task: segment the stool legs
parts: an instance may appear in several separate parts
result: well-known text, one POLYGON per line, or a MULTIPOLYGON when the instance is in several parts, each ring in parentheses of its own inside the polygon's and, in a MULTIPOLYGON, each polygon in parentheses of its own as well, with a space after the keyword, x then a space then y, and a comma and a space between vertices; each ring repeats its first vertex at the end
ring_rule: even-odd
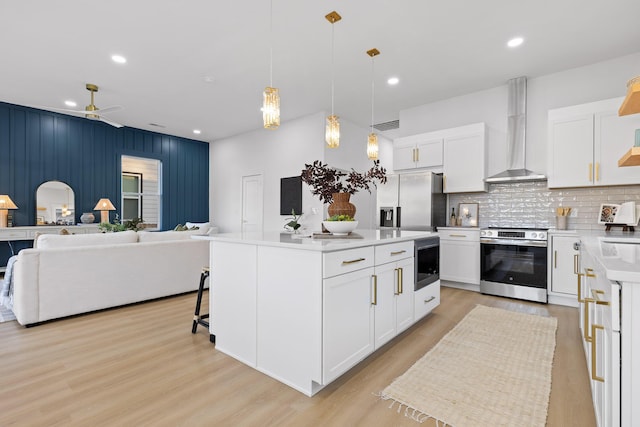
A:
POLYGON ((197 298, 196 306, 193 320, 192 329, 192 333, 195 334, 198 326, 199 325, 205 326, 208 330, 209 326, 209 322, 205 320, 209 318, 209 314, 200 315, 200 312, 205 281, 209 276, 210 272, 208 267, 204 267, 201 274, 198 291, 197 298))

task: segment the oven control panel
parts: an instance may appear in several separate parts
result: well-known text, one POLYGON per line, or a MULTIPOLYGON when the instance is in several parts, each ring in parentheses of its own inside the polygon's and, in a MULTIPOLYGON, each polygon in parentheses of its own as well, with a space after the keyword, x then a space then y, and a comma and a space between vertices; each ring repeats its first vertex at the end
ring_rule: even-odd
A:
POLYGON ((531 229, 483 229, 480 233, 481 237, 484 237, 498 239, 511 239, 534 240, 547 240, 547 230, 531 229))

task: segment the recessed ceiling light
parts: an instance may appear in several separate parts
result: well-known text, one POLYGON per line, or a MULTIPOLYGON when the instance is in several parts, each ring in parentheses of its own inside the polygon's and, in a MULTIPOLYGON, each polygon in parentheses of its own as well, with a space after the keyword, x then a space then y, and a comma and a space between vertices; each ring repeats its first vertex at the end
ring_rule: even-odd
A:
POLYGON ((196 129, 192 131, 194 132, 192 133, 197 134, 201 134, 201 130, 197 129, 196 129))
POLYGON ((395 85, 399 83, 399 78, 395 77, 392 77, 388 79, 387 82, 389 85, 395 85))
POLYGON ((523 43, 524 39, 521 37, 516 37, 511 39, 510 39, 507 44, 508 47, 517 47, 521 45, 523 43))
POLYGON ((213 83, 215 81, 215 77, 211 75, 207 75, 203 77, 204 82, 209 83, 213 83))
POLYGON ((66 100, 65 103, 68 107, 76 107, 77 105, 77 103, 71 100, 66 100))
POLYGON ((120 55, 112 55, 111 59, 115 62, 121 64, 123 64, 127 62, 126 58, 120 55))

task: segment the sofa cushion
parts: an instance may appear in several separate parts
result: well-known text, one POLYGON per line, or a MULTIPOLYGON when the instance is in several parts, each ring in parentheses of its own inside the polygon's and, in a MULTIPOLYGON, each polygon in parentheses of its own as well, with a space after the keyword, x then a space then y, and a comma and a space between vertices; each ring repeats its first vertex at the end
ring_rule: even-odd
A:
POLYGON ((37 243, 37 247, 42 249, 53 248, 88 246, 95 246, 100 245, 115 244, 136 243, 138 240, 137 232, 129 230, 124 232, 108 233, 82 234, 66 235, 44 234, 38 237, 37 243))
POLYGON ((208 234, 209 230, 211 227, 209 222, 201 223, 186 222, 185 225, 188 229, 192 229, 197 227, 200 231, 200 234, 208 234))
POLYGON ((177 231, 172 230, 168 231, 142 231, 138 232, 138 240, 140 243, 147 242, 172 241, 173 240, 186 240, 190 239, 194 235, 203 235, 202 231, 199 229, 193 229, 195 230, 177 231))

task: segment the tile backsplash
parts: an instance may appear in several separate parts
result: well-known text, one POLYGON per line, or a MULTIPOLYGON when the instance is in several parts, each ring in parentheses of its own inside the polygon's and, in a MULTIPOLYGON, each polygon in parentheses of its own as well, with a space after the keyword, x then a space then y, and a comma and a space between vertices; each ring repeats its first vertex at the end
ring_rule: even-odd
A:
POLYGON ((572 230, 604 230, 604 225, 597 223, 601 203, 620 203, 628 201, 634 201, 640 205, 640 185, 603 187, 554 189, 548 189, 546 181, 496 184, 490 184, 488 193, 466 193, 449 195, 449 213, 454 207, 457 216, 459 203, 479 203, 479 226, 482 228, 490 226, 556 228, 556 207, 572 207, 573 214, 568 218, 567 229, 572 230))

